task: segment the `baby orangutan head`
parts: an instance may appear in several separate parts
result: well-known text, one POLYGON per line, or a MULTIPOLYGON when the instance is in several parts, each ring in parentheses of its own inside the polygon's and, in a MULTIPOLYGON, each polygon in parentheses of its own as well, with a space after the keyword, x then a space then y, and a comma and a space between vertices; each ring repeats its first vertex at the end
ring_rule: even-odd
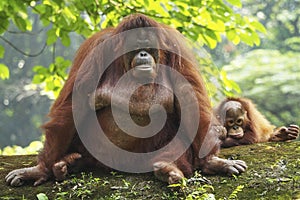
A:
POLYGON ((227 137, 233 137, 231 138, 239 139, 243 137, 244 135, 244 129, 246 122, 245 124, 247 117, 247 111, 245 111, 240 103, 236 101, 229 101, 224 104, 223 111, 225 114, 225 116, 224 125, 227 131, 227 137))

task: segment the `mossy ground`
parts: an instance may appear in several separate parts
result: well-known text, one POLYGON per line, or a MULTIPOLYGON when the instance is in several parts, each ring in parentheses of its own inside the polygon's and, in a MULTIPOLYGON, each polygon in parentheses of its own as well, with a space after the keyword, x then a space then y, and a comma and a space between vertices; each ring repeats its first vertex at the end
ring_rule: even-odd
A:
POLYGON ((118 173, 105 174, 98 172, 89 172, 79 173, 70 177, 69 179, 61 183, 57 183, 50 181, 38 187, 33 187, 30 182, 24 186, 16 188, 10 187, 5 184, 4 177, 10 170, 18 168, 31 166, 35 164, 35 156, 0 156, 0 199, 37 199, 36 195, 46 196, 50 199, 190 199, 210 197, 217 199, 225 199, 237 197, 237 199, 300 199, 300 142, 291 142, 287 143, 271 143, 259 144, 223 149, 222 149, 220 157, 232 159, 240 159, 246 161, 248 165, 248 170, 240 176, 233 177, 219 176, 202 176, 198 174, 191 179, 186 181, 186 185, 182 184, 178 189, 170 188, 164 183, 157 180, 152 173, 142 174, 134 174, 118 173), (232 195, 233 191, 237 192, 236 196, 232 195))

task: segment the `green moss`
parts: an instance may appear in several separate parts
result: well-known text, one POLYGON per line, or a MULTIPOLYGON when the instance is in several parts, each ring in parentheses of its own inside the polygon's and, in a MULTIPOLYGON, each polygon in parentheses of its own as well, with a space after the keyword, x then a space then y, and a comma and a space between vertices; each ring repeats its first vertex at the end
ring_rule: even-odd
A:
POLYGON ((228 195, 230 191, 239 185, 243 185, 245 186, 242 192, 238 195, 240 199, 295 199, 300 197, 300 142, 292 142, 290 143, 269 143, 252 145, 250 146, 236 147, 224 150, 222 154, 225 157, 231 157, 235 159, 241 159, 247 162, 248 170, 240 176, 234 178, 216 177, 209 177, 215 187, 216 194, 217 198, 223 195, 228 195))
POLYGON ((142 174, 133 174, 119 173, 104 174, 100 172, 86 172, 73 175, 63 182, 57 183, 50 181, 38 187, 34 187, 30 183, 24 186, 17 188, 7 186, 4 182, 5 175, 12 169, 31 166, 35 164, 35 156, 0 156, 0 163, 0 199, 36 199, 36 195, 42 193, 46 195, 49 199, 196 199, 194 198, 203 199, 207 198, 216 199, 285 199, 300 199, 300 142, 292 142, 290 143, 271 143, 259 144, 223 149, 220 156, 225 158, 236 159, 240 159, 246 161, 248 165, 248 170, 240 176, 229 177, 223 176, 202 176, 198 173, 192 178, 179 185, 175 188, 169 187, 155 178, 152 173, 142 174))

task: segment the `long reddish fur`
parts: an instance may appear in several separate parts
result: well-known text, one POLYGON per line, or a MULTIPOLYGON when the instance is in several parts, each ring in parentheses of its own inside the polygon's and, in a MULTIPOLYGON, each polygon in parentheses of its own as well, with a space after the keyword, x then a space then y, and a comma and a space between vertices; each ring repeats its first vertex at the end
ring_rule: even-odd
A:
POLYGON ((250 100, 246 98, 238 97, 229 97, 220 103, 215 112, 220 114, 221 112, 222 114, 222 109, 224 106, 224 104, 230 101, 235 101, 239 102, 242 106, 243 109, 247 112, 246 117, 244 130, 245 134, 243 138, 239 140, 239 144, 251 144, 259 142, 266 142, 269 140, 273 133, 275 128, 257 109, 255 104, 250 100))
MULTIPOLYGON (((132 17, 136 18, 143 17, 143 15, 136 14, 128 17, 120 24, 115 28, 109 28, 97 33, 85 41, 78 50, 75 58, 68 78, 58 97, 51 108, 49 115, 50 121, 46 123, 42 126, 46 136, 46 138, 43 151, 39 154, 38 161, 40 165, 44 166, 51 171, 53 164, 61 159, 66 155, 69 148, 76 133, 72 111, 72 92, 76 76, 79 71, 87 72, 85 78, 80 82, 83 84, 89 81, 89 78, 95 73, 91 67, 92 64, 85 60, 89 57, 93 57, 97 62, 101 62, 101 57, 97 58, 94 51, 97 46, 108 38, 130 28, 136 27, 140 27, 140 24, 128 24, 132 17)), ((164 64, 171 66, 186 78, 192 85, 196 94, 199 107, 200 119, 197 135, 192 144, 193 154, 193 160, 191 164, 195 167, 201 167, 209 157, 217 153, 219 145, 215 143, 218 139, 213 139, 214 143, 210 145, 214 146, 212 150, 207 157, 200 159, 198 157, 199 150, 206 135, 212 118, 212 112, 210 102, 202 79, 196 66, 198 66, 197 62, 193 57, 191 52, 187 49, 186 44, 182 44, 176 41, 176 37, 161 35, 161 39, 167 45, 171 43, 176 43, 178 49, 186 55, 188 55, 188 59, 184 59, 175 54, 163 55, 164 64), (164 41, 165 38, 171 39, 168 41, 164 41)), ((164 25, 160 24, 153 20, 150 20, 148 25, 149 27, 166 28, 170 29, 164 25)), ((242 102, 246 107, 253 106, 247 102, 242 102)), ((250 112, 250 118, 252 118, 253 113, 250 112)), ((256 126, 252 128, 258 129, 256 126)), ((212 135, 209 137, 216 137, 212 135)), ((258 116, 254 114, 256 118, 258 116)), ((250 108, 249 110, 254 110, 250 108)))

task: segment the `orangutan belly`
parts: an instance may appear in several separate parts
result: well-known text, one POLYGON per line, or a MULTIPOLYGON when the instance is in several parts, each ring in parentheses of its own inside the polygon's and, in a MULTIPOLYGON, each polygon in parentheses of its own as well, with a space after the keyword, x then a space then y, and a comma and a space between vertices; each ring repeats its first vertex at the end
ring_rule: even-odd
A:
MULTIPOLYGON (((125 150, 132 151, 137 149, 137 145, 139 145, 144 139, 140 137, 135 137, 130 135, 130 132, 127 133, 118 126, 113 117, 111 107, 107 107, 100 110, 98 116, 98 120, 104 133, 109 139, 109 140, 117 146, 125 150)), ((147 125, 150 123, 150 119, 148 115, 142 116, 135 115, 131 115, 131 120, 130 118, 131 123, 135 123, 135 125, 142 126, 142 127, 147 125)), ((129 117, 125 112, 119 110, 117 112, 119 119, 123 119, 127 121, 129 117)), ((130 130, 135 127, 130 127, 130 123, 124 123, 128 125, 125 128, 128 130, 130 130)), ((121 122, 123 125, 122 121, 121 122)))

